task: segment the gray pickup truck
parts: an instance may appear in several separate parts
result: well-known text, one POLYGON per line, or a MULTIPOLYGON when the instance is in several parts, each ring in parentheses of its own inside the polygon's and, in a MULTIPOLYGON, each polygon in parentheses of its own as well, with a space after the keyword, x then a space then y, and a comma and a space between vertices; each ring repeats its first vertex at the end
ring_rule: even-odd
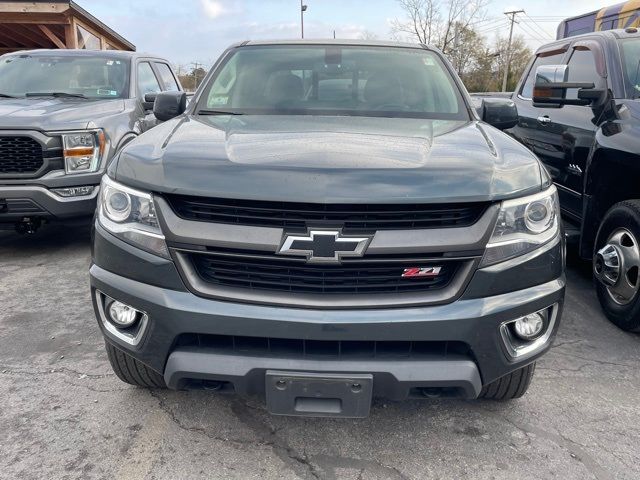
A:
POLYGON ((165 122, 126 145, 115 158, 103 179, 95 225, 91 282, 94 307, 114 372, 125 382, 145 387, 200 388, 263 395, 273 414, 360 417, 368 414, 372 396, 392 398, 443 397, 513 399, 525 394, 533 375, 535 362, 549 348, 560 322, 565 289, 563 244, 556 189, 534 154, 499 130, 515 126, 518 115, 512 100, 484 100, 479 116, 454 70, 439 52, 422 46, 379 42, 244 42, 226 51, 187 107, 185 93, 159 93, 153 109, 157 118, 165 122))
POLYGON ((180 91, 181 87, 168 62, 160 58, 131 52, 71 50, 38 50, 12 53, 0 57, 0 228, 16 229, 20 233, 33 233, 44 221, 89 219, 95 210, 100 180, 110 160, 116 151, 144 131, 155 125, 156 120, 152 113, 154 95, 162 91, 180 91))

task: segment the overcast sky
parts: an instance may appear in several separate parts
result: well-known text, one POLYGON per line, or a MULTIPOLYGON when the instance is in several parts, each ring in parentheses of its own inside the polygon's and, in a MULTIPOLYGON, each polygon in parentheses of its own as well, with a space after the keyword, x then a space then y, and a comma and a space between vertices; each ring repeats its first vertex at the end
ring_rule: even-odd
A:
MULTIPOLYGON (((174 63, 186 66, 195 61, 210 65, 227 46, 235 42, 249 39, 300 38, 299 0, 183 0, 162 2, 155 0, 75 0, 79 4, 136 45, 138 50, 165 56, 174 63)), ((308 7, 305 17, 305 36, 309 38, 331 38, 335 29, 337 38, 357 38, 365 31, 372 33, 381 39, 388 39, 391 35, 390 21, 404 16, 396 0, 304 0, 308 7)), ((515 27, 515 33, 524 36, 532 49, 554 38, 559 19, 584 13, 606 6, 616 4, 621 0, 523 0, 519 3, 509 0, 492 0, 485 20, 477 25, 478 31, 491 38, 498 34, 508 35, 508 28, 504 11, 512 9, 525 9, 527 17, 521 16, 522 22, 515 27)))

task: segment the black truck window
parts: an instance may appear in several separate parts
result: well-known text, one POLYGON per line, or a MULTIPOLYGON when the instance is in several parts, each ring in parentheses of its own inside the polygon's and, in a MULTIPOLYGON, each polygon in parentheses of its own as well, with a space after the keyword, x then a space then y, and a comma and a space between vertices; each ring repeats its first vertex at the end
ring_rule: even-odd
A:
POLYGON ((533 94, 533 85, 534 87, 536 69, 540 66, 549 65, 557 65, 562 63, 564 52, 561 52, 550 55, 542 56, 537 56, 520 91, 520 96, 526 99, 531 99, 533 94))
MULTIPOLYGON (((568 63, 569 71, 567 82, 593 82, 598 87, 601 83, 601 78, 597 72, 594 54, 590 50, 582 49, 575 49, 568 63)), ((567 98, 576 99, 577 95, 578 89, 569 89, 567 92, 567 98)))

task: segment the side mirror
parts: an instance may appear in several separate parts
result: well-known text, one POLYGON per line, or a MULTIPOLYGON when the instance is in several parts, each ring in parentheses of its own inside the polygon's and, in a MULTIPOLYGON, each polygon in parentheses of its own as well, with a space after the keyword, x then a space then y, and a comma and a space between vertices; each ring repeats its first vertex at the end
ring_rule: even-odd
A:
POLYGON ((485 98, 482 102, 481 108, 483 121, 501 130, 509 129, 515 127, 518 123, 518 112, 515 104, 511 99, 489 98, 485 98))
POLYGON ((146 93, 144 96, 143 104, 143 108, 147 111, 148 111, 152 110, 154 106, 155 100, 158 94, 156 93, 146 93))
POLYGON ((185 92, 175 91, 168 91, 157 94, 153 108, 153 112, 156 118, 161 121, 167 121, 185 112, 187 104, 187 96, 185 92))
POLYGON ((607 89, 596 89, 594 83, 590 82, 567 82, 569 71, 568 65, 550 65, 537 67, 535 83, 533 90, 533 107, 561 108, 564 105, 578 105, 585 106, 590 105, 594 107, 604 104, 607 97, 607 89), (578 89, 577 98, 566 98, 568 89, 578 89))

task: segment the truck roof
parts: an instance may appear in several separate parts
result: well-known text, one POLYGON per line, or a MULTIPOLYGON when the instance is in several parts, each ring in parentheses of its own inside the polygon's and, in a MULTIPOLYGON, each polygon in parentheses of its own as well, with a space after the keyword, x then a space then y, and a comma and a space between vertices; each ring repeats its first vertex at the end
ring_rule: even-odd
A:
POLYGON ((410 43, 390 41, 354 39, 296 39, 285 39, 281 40, 257 40, 259 41, 249 40, 238 43, 232 46, 263 45, 325 45, 348 46, 361 46, 384 47, 409 48, 420 49, 430 48, 425 45, 418 43, 410 43))
POLYGON ((99 56, 124 59, 151 58, 165 61, 167 61, 160 56, 133 51, 109 50, 97 50, 75 49, 35 49, 33 50, 22 50, 5 54, 4 56, 18 56, 22 55, 39 56, 47 56, 51 55, 60 56, 83 56, 92 57, 99 56))
POLYGON ((640 29, 633 27, 630 28, 591 32, 579 35, 559 39, 545 44, 537 49, 536 54, 544 51, 548 51, 550 46, 559 45, 564 45, 585 38, 601 37, 608 41, 615 42, 621 39, 630 38, 640 38, 640 29))

